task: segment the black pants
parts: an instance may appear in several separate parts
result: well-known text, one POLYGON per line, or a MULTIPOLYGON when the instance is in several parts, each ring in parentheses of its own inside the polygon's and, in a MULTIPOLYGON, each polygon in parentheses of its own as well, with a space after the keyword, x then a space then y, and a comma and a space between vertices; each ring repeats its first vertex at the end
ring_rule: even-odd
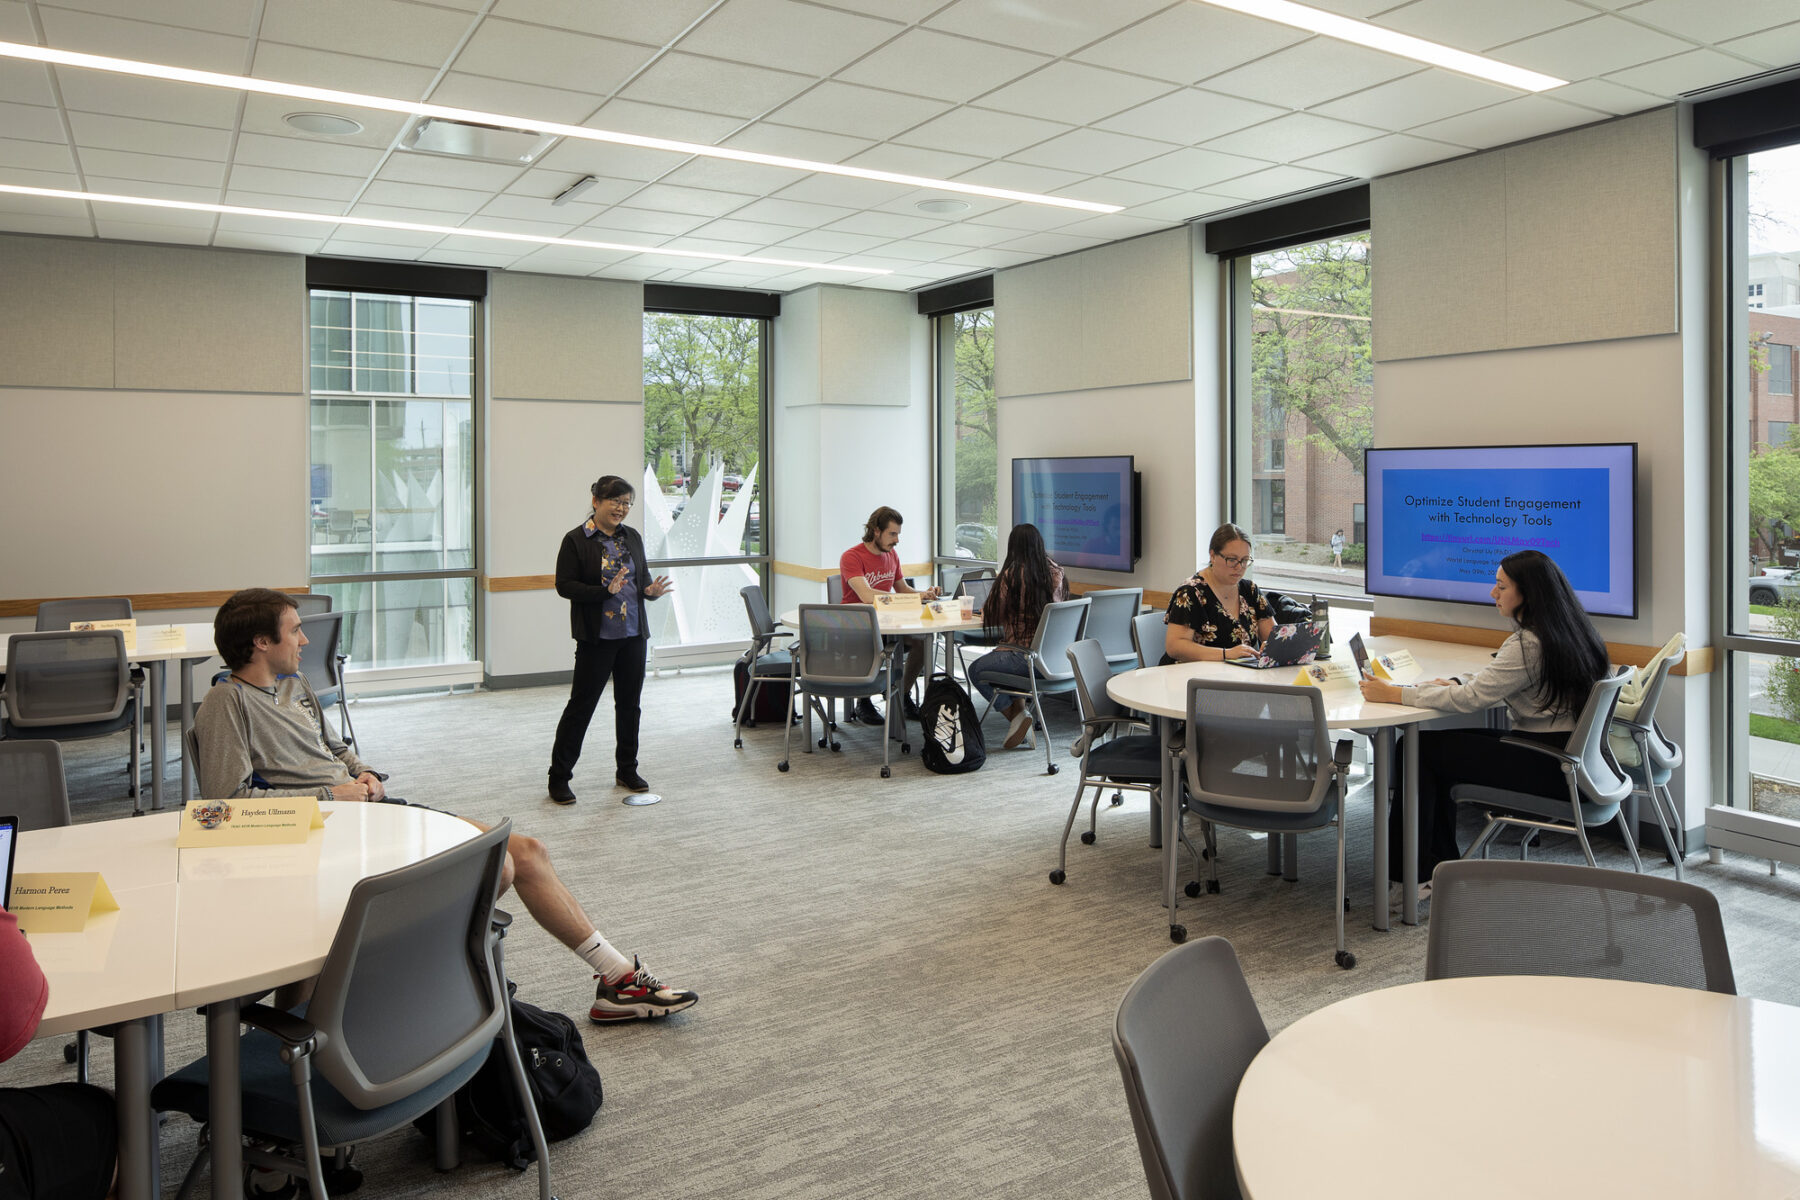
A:
POLYGON ((62 1083, 21 1089, 0 1089, 0 1200, 102 1200, 110 1189, 117 1156, 115 1103, 102 1089, 84 1084, 62 1083))
POLYGON ((593 713, 610 678, 614 685, 615 707, 616 764, 619 775, 636 771, 638 761, 640 702, 647 664, 647 637, 577 642, 571 693, 557 728, 549 774, 552 779, 566 783, 572 777, 593 713))
MULTIPOLYGON (((1551 797, 1567 797, 1567 784, 1558 762, 1533 751, 1501 744, 1502 737, 1515 737, 1561 748, 1567 744, 1568 733, 1536 733, 1470 728, 1408 732, 1406 736, 1419 738, 1418 819, 1420 881, 1429 880, 1437 864, 1462 857, 1456 838, 1457 806, 1449 795, 1453 787, 1463 784, 1478 784, 1551 797)), ((1403 871, 1403 805, 1397 802, 1389 808, 1390 878, 1399 881, 1403 871)), ((1397 790, 1404 787, 1404 758, 1402 754, 1396 774, 1397 790)))

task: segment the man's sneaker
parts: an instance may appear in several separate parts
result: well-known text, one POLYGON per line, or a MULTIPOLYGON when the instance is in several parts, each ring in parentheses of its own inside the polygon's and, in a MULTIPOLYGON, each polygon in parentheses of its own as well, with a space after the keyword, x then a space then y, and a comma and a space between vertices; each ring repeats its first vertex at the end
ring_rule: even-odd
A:
MULTIPOLYGON (((1397 913, 1401 910, 1403 903, 1403 884, 1397 881, 1391 881, 1389 888, 1389 913, 1397 913)), ((1430 900, 1433 885, 1429 879, 1418 884, 1418 902, 1423 905, 1430 900)))
POLYGON ((868 698, 862 698, 857 701, 854 712, 854 719, 862 724, 871 726, 884 724, 884 719, 883 715, 868 698))
POLYGON ((550 778, 548 785, 548 792, 551 800, 561 805, 573 805, 577 799, 570 786, 569 781, 550 778))
POLYGON ((697 992, 669 987, 651 975, 634 954, 634 971, 616 983, 609 983, 600 976, 595 1000, 590 1012, 590 1020, 601 1024, 640 1019, 659 1018, 691 1007, 698 1002, 697 992))

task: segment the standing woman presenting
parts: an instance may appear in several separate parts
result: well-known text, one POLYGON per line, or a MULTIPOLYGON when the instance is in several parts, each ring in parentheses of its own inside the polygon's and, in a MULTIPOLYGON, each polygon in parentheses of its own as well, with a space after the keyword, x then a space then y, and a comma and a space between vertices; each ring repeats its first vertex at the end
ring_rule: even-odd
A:
POLYGON ((1175 590, 1166 614, 1165 654, 1161 664, 1220 660, 1254 656, 1274 626, 1271 609, 1257 586, 1245 576, 1252 561, 1250 535, 1233 523, 1221 524, 1209 541, 1209 564, 1175 590))
POLYGON ((609 679, 615 684, 616 783, 638 793, 650 786, 637 771, 641 693, 646 671, 648 624, 645 602, 673 590, 668 576, 650 576, 641 534, 624 523, 634 503, 635 491, 624 478, 607 474, 591 485, 592 515, 564 537, 557 557, 556 592, 571 602, 571 636, 577 641, 571 694, 557 728, 549 773, 549 798, 562 805, 576 802, 570 783, 592 715, 609 679))

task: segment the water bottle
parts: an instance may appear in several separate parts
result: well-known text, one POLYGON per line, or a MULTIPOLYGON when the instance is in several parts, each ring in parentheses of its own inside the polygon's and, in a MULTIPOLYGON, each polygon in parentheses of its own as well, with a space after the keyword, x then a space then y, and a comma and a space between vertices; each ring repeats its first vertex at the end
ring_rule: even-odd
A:
POLYGON ((1312 620, 1325 623, 1319 649, 1316 654, 1317 659, 1329 659, 1331 655, 1331 639, 1329 627, 1329 602, 1314 594, 1310 607, 1312 620))

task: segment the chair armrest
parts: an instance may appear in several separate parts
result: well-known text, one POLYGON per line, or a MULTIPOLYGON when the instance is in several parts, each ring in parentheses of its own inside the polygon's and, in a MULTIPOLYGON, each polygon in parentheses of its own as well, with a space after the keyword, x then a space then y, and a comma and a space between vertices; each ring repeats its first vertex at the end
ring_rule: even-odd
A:
POLYGON ((1624 718, 1614 717, 1611 724, 1616 728, 1627 731, 1631 734, 1649 736, 1651 732, 1650 726, 1647 722, 1635 721, 1624 718))
POLYGON ((1530 750, 1553 758, 1564 765, 1575 765, 1578 761, 1577 757, 1564 750, 1552 747, 1527 739, 1506 737, 1499 740, 1501 744, 1530 750))
POLYGON ((502 933, 509 928, 513 920, 512 914, 497 907, 492 910, 489 927, 502 933))
POLYGON ((1127 717, 1101 717, 1084 719, 1081 724, 1084 729, 1098 732, 1123 727, 1138 730, 1147 733, 1151 732, 1151 725, 1147 720, 1127 717))
POLYGON ((242 1006, 239 1016, 243 1023, 271 1034, 291 1050, 311 1053, 317 1032, 312 1023, 304 1018, 270 1005, 258 1003, 242 1006))
POLYGON ((1342 770, 1347 770, 1351 763, 1353 755, 1353 743, 1348 739, 1342 739, 1336 745, 1333 755, 1333 765, 1342 770))

